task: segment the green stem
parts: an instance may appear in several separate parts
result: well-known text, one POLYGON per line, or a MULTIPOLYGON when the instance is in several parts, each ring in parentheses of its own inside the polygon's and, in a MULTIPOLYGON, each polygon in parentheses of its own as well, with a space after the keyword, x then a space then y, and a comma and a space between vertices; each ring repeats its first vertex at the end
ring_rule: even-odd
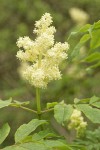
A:
MULTIPOLYGON (((40 94, 40 89, 38 88, 36 88, 36 96, 37 108, 37 112, 39 120, 41 120, 41 113, 42 115, 41 107, 40 94)), ((43 126, 42 124, 40 128, 41 130, 42 131, 44 127, 43 126)))
POLYGON ((36 88, 36 96, 37 108, 37 113, 40 120, 41 118, 41 108, 40 95, 40 89, 38 88, 36 88))

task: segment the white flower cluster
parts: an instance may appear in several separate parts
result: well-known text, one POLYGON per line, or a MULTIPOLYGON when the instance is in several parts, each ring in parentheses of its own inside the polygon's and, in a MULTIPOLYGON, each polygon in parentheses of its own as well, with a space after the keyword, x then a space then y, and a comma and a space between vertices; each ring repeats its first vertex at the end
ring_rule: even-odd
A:
POLYGON ((17 58, 19 58, 22 62, 29 63, 29 65, 26 65, 26 69, 25 67, 23 72, 24 76, 24 78, 30 82, 30 83, 36 87, 41 88, 46 88, 48 83, 52 80, 62 79, 61 78, 61 73, 59 69, 59 65, 63 60, 67 59, 67 53, 66 53, 69 48, 69 46, 67 42, 63 43, 60 42, 56 43, 54 41, 54 34, 56 30, 55 27, 51 26, 52 22, 53 22, 52 19, 51 15, 49 13, 45 13, 39 21, 36 21, 35 25, 35 29, 33 31, 37 36, 34 42, 28 37, 20 37, 17 41, 17 45, 20 49, 17 53, 17 58))
POLYGON ((82 135, 85 129, 86 129, 87 123, 88 122, 85 122, 80 111, 76 109, 74 109, 72 114, 70 120, 71 121, 68 126, 69 129, 75 129, 77 132, 77 136, 81 135, 81 133, 82 135))

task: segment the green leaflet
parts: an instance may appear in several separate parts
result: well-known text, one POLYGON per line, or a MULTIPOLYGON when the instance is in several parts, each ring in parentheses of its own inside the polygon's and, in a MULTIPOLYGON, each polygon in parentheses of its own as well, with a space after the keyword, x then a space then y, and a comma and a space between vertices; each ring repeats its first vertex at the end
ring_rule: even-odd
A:
POLYGON ((14 100, 12 101, 15 103, 11 103, 11 106, 19 107, 23 105, 27 105, 31 102, 28 101, 22 102, 14 100))
POLYGON ((88 30, 93 26, 89 24, 87 24, 82 27, 81 28, 79 31, 79 33, 83 33, 88 32, 88 30))
POLYGON ((4 100, 6 101, 0 100, 0 108, 2 108, 10 105, 12 101, 12 99, 8 99, 10 100, 4 100))
POLYGON ((95 52, 89 55, 89 56, 85 58, 85 61, 90 63, 96 61, 100 60, 100 52, 95 52))
POLYGON ((53 102, 51 103, 47 103, 47 109, 54 107, 56 105, 57 105, 58 102, 53 102))
POLYGON ((57 138, 58 137, 57 134, 54 133, 49 131, 50 130, 44 130, 42 131, 38 132, 40 133, 35 133, 32 137, 33 142, 35 140, 39 141, 37 140, 40 140, 46 138, 51 138, 56 137, 57 138))
MULTIPOLYGON (((58 148, 58 150, 73 150, 71 147, 58 140, 46 140, 44 143, 49 147, 54 148, 58 148)), ((52 148, 52 150, 53 150, 53 149, 52 148)))
POLYGON ((90 103, 89 101, 90 104, 94 103, 98 101, 100 101, 100 98, 95 96, 94 94, 94 96, 90 98, 90 103))
POLYGON ((47 147, 42 143, 41 142, 37 143, 31 142, 27 142, 29 143, 25 143, 17 145, 10 146, 3 149, 1 150, 52 150, 47 147))
MULTIPOLYGON (((98 30, 96 32, 96 30, 92 32, 92 38, 90 44, 90 48, 93 49, 94 49, 100 46, 100 29, 98 30)), ((99 27, 100 27, 100 26, 99 25, 99 27)))
POLYGON ((5 140, 8 135, 10 131, 10 127, 7 122, 6 124, 4 124, 2 128, 0 130, 0 144, 5 140))
POLYGON ((75 31, 72 31, 69 36, 68 39, 69 40, 72 36, 82 33, 88 33, 90 28, 91 28, 92 25, 88 24, 85 25, 79 29, 75 31))
POLYGON ((13 101, 11 97, 9 100, 0 100, 0 108, 2 108, 10 105, 11 106, 17 106, 15 107, 23 105, 27 105, 31 102, 28 101, 22 102, 14 100, 13 101), (14 103, 13 104, 13 102, 14 102, 14 103))
POLYGON ((94 123, 100 123, 100 110, 96 108, 93 108, 87 104, 80 104, 76 105, 76 108, 83 112, 87 118, 93 122, 94 123))
POLYGON ((47 140, 43 141, 33 142, 24 143, 20 144, 7 147, 1 150, 53 150, 55 148, 59 148, 59 150, 73 150, 71 147, 58 140, 47 140))
POLYGON ((73 111, 73 107, 71 105, 67 105, 62 102, 58 104, 54 107, 54 116, 57 122, 63 125, 64 125, 64 122, 68 120, 69 120, 70 117, 73 111))
POLYGON ((74 101, 75 104, 92 104, 93 103, 94 104, 96 102, 100 102, 100 98, 94 95, 95 96, 90 97, 92 98, 81 99, 75 98, 74 101))
POLYGON ((89 34, 85 34, 85 36, 84 34, 80 40, 80 43, 83 44, 86 42, 90 39, 90 35, 89 34))
POLYGON ((15 141, 16 143, 21 141, 25 138, 39 126, 43 124, 48 123, 44 120, 32 119, 34 120, 31 120, 28 124, 24 124, 20 126, 17 130, 15 134, 15 141))
POLYGON ((100 108, 100 102, 94 102, 96 103, 92 103, 92 105, 98 108, 100 108))
POLYGON ((72 58, 77 56, 79 53, 80 49, 83 45, 83 44, 89 40, 90 39, 90 35, 88 34, 84 34, 86 35, 83 35, 79 42, 75 47, 72 52, 71 56, 72 58))
POLYGON ((31 102, 29 101, 21 102, 16 100, 14 100, 15 105, 27 105, 31 102))

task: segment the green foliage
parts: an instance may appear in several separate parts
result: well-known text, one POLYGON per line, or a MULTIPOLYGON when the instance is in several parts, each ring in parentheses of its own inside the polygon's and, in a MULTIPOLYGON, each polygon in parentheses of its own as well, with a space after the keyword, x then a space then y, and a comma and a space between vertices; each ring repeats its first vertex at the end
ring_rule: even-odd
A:
POLYGON ((4 150, 13 150, 11 149, 16 150, 20 150, 18 149, 23 150, 34 150, 32 149, 37 150, 52 150, 58 148, 61 150, 73 150, 68 146, 66 145, 62 142, 58 141, 54 140, 56 141, 51 140, 49 141, 50 140, 46 140, 44 141, 34 142, 30 142, 17 145, 6 147, 8 148, 1 149, 4 150))
MULTIPOLYGON (((29 123, 21 125, 17 130, 15 134, 15 145, 9 146, 3 149, 4 150, 9 150, 13 149, 18 150, 19 148, 23 150, 33 149, 37 149, 39 148, 40 150, 44 149, 45 150, 49 149, 52 150, 58 148, 56 149, 63 150, 78 150, 76 149, 83 150, 87 150, 87 148, 86 146, 93 140, 91 139, 89 137, 92 132, 87 132, 86 137, 85 139, 89 138, 87 141, 82 142, 81 138, 75 141, 75 143, 70 145, 66 143, 66 139, 65 141, 64 138, 59 136, 53 132, 52 132, 49 130, 43 130, 37 133, 33 133, 40 125, 40 128, 43 124, 47 124, 47 121, 45 120, 32 119, 29 123)), ((87 118, 93 122, 94 123, 100 123, 100 119, 99 118, 100 115, 99 104, 96 109, 92 106, 96 106, 99 102, 100 104, 100 98, 95 96, 93 96, 93 97, 85 99, 79 99, 75 98, 74 103, 75 104, 65 104, 64 101, 63 101, 59 103, 54 102, 49 104, 47 109, 46 112, 52 111, 53 109, 50 109, 54 107, 54 112, 54 116, 57 122, 63 126, 67 127, 67 124, 73 112, 73 109, 76 108, 83 112, 87 118)), ((10 128, 8 124, 5 124, 0 131, 1 139, 0 137, 0 142, 2 143, 8 135, 10 130, 10 128)), ((2 105, 3 107, 9 105, 14 107, 18 107, 23 105, 27 105, 29 103, 27 102, 22 102, 14 101, 14 103, 13 104, 11 98, 8 105, 8 100, 4 101, 6 105, 2 105)), ((98 150, 99 144, 97 146, 94 142, 90 147, 87 147, 91 150, 93 149, 91 148, 97 148, 98 150)), ((96 133, 95 138, 96 136, 97 140, 94 139, 95 142, 97 141, 99 137, 96 130, 95 135, 96 133)), ((45 111, 46 110, 42 111, 44 113, 45 111)), ((28 109, 27 107, 24 108, 28 109)))
POLYGON ((80 49, 83 45, 85 43, 90 39, 90 35, 89 34, 85 34, 85 36, 84 34, 78 43, 73 50, 71 56, 73 58, 79 55, 79 51, 80 49))
POLYGON ((95 52, 91 54, 87 57, 85 59, 86 62, 92 62, 100 60, 100 53, 99 52, 95 52))
POLYGON ((70 35, 70 37, 73 35, 79 34, 83 34, 82 38, 80 39, 79 43, 82 44, 86 42, 90 39, 90 48, 93 49, 94 49, 100 46, 99 43, 100 43, 99 40, 98 34, 100 34, 99 31, 100 33, 100 21, 97 22, 92 25, 88 24, 83 27, 77 31, 76 32, 72 32, 70 35), (95 38, 98 37, 98 39, 95 38))
POLYGON ((48 147, 44 146, 44 143, 39 142, 41 143, 29 142, 27 143, 26 143, 18 145, 10 146, 3 149, 4 150, 13 150, 11 149, 16 150, 20 150, 18 149, 23 150, 34 150, 32 149, 36 150, 40 150, 38 149, 43 150, 49 150, 48 147))
POLYGON ((96 96, 92 96, 94 97, 91 97, 89 103, 92 104, 92 105, 100 100, 100 98, 96 96))
POLYGON ((66 105, 63 101, 61 102, 54 107, 54 116, 58 123, 61 123, 59 124, 64 125, 64 122, 68 121, 73 111, 73 107, 69 104, 70 105, 66 105))
POLYGON ((30 101, 20 102, 16 100, 12 101, 14 102, 13 105, 18 106, 16 105, 20 106, 23 105, 27 105, 31 102, 28 102, 30 101))
POLYGON ((32 136, 32 140, 38 140, 36 141, 49 138, 60 137, 54 133, 49 131, 50 130, 44 130, 42 131, 38 132, 40 133, 36 133, 32 136))
POLYGON ((44 120, 32 119, 34 120, 31 120, 28 124, 24 124, 20 126, 17 130, 15 134, 15 141, 16 143, 20 142, 25 138, 39 126, 43 124, 48 123, 44 120))
POLYGON ((100 66, 100 51, 98 49, 100 46, 100 21, 97 22, 92 25, 88 24, 83 27, 75 32, 72 32, 69 37, 70 39, 73 36, 78 35, 82 35, 82 36, 79 42, 78 43, 71 52, 71 57, 73 60, 75 56, 76 57, 78 58, 79 56, 80 48, 84 45, 82 44, 87 44, 88 40, 89 42, 89 46, 90 44, 88 56, 83 58, 82 62, 83 61, 84 62, 88 62, 88 63, 93 65, 89 66, 92 68, 93 67, 95 68, 100 66))
POLYGON ((54 102, 50 103, 47 103, 47 109, 54 107, 57 103, 58 102, 54 102))
POLYGON ((87 104, 79 104, 75 107, 80 110, 85 114, 88 119, 89 119, 94 123, 100 123, 100 110, 96 108, 93 108, 87 104))
POLYGON ((91 131, 87 130, 85 137, 81 139, 76 139, 74 143, 79 145, 83 145, 87 147, 88 150, 99 150, 100 148, 100 128, 97 129, 93 130, 95 131, 91 131))
POLYGON ((94 123, 100 123, 100 116, 99 118, 100 114, 100 110, 98 108, 100 108, 99 106, 100 104, 100 98, 95 96, 93 96, 93 97, 85 99, 79 100, 80 99, 75 99, 74 103, 75 101, 75 107, 84 113, 86 117, 94 123), (93 107, 94 105, 95 107, 93 107), (96 106, 97 108, 95 108, 96 106))
POLYGON ((4 100, 6 101, 0 100, 0 108, 2 108, 10 105, 12 100, 13 99, 8 99, 10 100, 4 100))
POLYGON ((90 42, 90 47, 91 49, 95 49, 99 47, 100 45, 100 36, 99 38, 100 32, 100 22, 99 20, 98 24, 95 25, 94 30, 95 30, 97 31, 93 31, 91 32, 92 36, 91 43, 90 42), (97 27, 98 25, 98 29, 97 27))
POLYGON ((62 142, 58 140, 57 141, 55 140, 48 140, 45 142, 47 146, 53 148, 57 148, 61 150, 72 150, 71 147, 68 146, 62 142))
POLYGON ((92 103, 92 105, 98 108, 100 108, 100 102, 94 102, 96 103, 92 103))
POLYGON ((4 124, 2 128, 0 130, 0 144, 5 140, 8 135, 10 131, 10 128, 8 124, 6 124, 8 123, 4 124))

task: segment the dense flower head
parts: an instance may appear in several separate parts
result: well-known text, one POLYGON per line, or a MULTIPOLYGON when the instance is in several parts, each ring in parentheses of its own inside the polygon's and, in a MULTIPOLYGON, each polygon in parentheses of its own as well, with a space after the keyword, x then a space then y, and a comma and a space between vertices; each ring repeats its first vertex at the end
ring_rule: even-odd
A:
POLYGON ((82 116, 81 111, 80 111, 76 109, 74 109, 70 119, 70 122, 68 126, 69 129, 75 129, 77 133, 77 136, 81 135, 81 133, 82 135, 85 130, 87 125, 87 122, 85 122, 82 116))
POLYGON ((35 24, 35 28, 33 31, 37 36, 35 40, 34 41, 32 40, 28 37, 27 36, 21 37, 17 40, 17 46, 19 47, 19 51, 18 51, 16 56, 24 63, 27 63, 26 68, 24 67, 22 72, 23 74, 24 79, 28 80, 32 86, 33 85, 39 88, 46 88, 48 83, 52 80, 57 80, 61 79, 61 73, 59 69, 59 65, 63 60, 67 59, 67 51, 69 48, 69 46, 67 42, 63 43, 59 42, 55 42, 54 38, 54 34, 56 30, 55 27, 51 26, 52 22, 53 22, 52 19, 51 15, 49 13, 45 13, 38 22, 37 20, 35 24))

